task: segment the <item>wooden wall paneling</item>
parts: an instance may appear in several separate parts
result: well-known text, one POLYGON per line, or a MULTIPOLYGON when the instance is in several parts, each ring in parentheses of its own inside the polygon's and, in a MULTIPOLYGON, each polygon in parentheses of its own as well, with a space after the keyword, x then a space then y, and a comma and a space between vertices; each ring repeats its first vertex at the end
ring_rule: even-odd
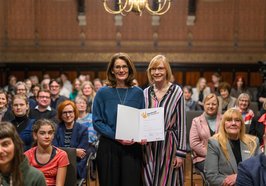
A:
POLYGON ((229 83, 230 85, 232 83, 233 79, 233 73, 231 72, 221 72, 222 77, 222 81, 225 82, 229 83))
POLYGON ((107 80, 106 79, 106 71, 100 70, 102 71, 97 72, 98 76, 96 77, 99 78, 103 81, 107 80))
POLYGON ((0 0, 0 46, 1 48, 4 44, 5 33, 6 25, 6 10, 7 12, 6 8, 7 10, 6 6, 5 8, 7 1, 3 0, 0 0))
POLYGON ((239 27, 240 29, 238 30, 239 34, 239 40, 246 41, 261 41, 261 44, 263 44, 265 28, 265 23, 262 15, 266 16, 265 15, 265 1, 263 0, 251 0, 253 1, 247 0, 239 0, 239 27), (252 10, 257 10, 255 11, 250 11, 252 10))
POLYGON ((188 1, 180 0, 176 0, 171 2, 171 4, 172 4, 170 9, 165 15, 160 17, 160 25, 158 29, 159 42, 160 41, 165 41, 163 40, 172 41, 182 41, 186 40, 187 36, 187 28, 186 24, 187 14, 188 1))
POLYGON ((13 0, 9 0, 8 3, 8 38, 12 40, 18 40, 16 39, 25 40, 31 40, 33 43, 34 35, 34 7, 34 1, 25 1, 13 0))
POLYGON ((251 72, 250 75, 250 86, 253 87, 258 87, 262 85, 263 83, 263 75, 259 72, 251 72))
POLYGON ((233 5, 232 0, 225 0, 221 1, 212 1, 214 2, 208 1, 197 1, 196 22, 196 24, 192 27, 191 28, 193 35, 194 42, 195 41, 200 41, 204 42, 209 41, 217 41, 213 44, 218 45, 224 44, 223 43, 223 41, 232 41, 233 37, 233 27, 234 9, 233 5))
POLYGON ((174 71, 173 74, 174 78, 174 82, 175 82, 179 85, 183 86, 184 84, 183 76, 183 72, 181 71, 174 71))
POLYGON ((185 72, 186 74, 186 84, 184 85, 189 85, 193 87, 195 87, 197 83, 198 80, 201 76, 200 72, 191 71, 187 71, 185 72))
POLYGON ((77 72, 76 70, 71 70, 73 71, 66 70, 68 71, 62 71, 67 74, 68 78, 68 79, 71 83, 75 80, 74 79, 78 77, 77 72))
POLYGON ((145 86, 149 84, 149 83, 146 71, 137 71, 136 76, 135 74, 135 78, 138 82, 140 87, 141 86, 145 86))
MULTIPOLYGON (((49 41, 50 40, 79 40, 80 29, 78 25, 77 16, 77 2, 73 0, 65 1, 45 0, 41 0, 40 3, 40 7, 38 13, 39 22, 41 23, 39 26, 39 30, 40 40, 44 41, 45 40, 49 41)), ((54 43, 57 44, 59 43, 54 43)))

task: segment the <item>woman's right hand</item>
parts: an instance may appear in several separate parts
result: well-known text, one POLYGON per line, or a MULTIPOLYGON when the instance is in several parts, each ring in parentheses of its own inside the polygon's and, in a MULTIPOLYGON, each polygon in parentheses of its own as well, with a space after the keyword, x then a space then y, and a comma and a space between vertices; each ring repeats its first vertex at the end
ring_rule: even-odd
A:
POLYGON ((118 142, 119 142, 123 145, 131 145, 135 143, 133 140, 134 139, 130 140, 118 140, 118 142))

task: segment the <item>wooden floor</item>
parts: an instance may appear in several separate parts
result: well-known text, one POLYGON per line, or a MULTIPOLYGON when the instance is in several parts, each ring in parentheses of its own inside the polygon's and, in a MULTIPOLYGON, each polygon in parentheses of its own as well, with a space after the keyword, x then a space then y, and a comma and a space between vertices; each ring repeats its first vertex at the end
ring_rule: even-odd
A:
MULTIPOLYGON (((193 178, 191 182, 191 171, 194 171, 192 170, 191 169, 191 161, 190 154, 187 154, 187 157, 185 161, 185 186, 203 186, 201 176, 196 174, 193 174, 193 178)), ((99 186, 99 184, 98 180, 96 181, 91 181, 91 182, 89 186, 99 186)))

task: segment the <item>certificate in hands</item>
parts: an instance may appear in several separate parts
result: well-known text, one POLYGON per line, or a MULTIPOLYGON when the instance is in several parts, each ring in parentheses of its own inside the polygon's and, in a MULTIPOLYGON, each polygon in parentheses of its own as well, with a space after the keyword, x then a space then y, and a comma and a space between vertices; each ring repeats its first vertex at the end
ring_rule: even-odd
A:
POLYGON ((164 109, 163 107, 144 109, 138 109, 131 107, 119 104, 118 107, 117 119, 116 130, 116 134, 115 138, 117 139, 124 140, 132 140, 136 142, 139 142, 144 139, 148 142, 155 141, 160 141, 164 140, 164 109))

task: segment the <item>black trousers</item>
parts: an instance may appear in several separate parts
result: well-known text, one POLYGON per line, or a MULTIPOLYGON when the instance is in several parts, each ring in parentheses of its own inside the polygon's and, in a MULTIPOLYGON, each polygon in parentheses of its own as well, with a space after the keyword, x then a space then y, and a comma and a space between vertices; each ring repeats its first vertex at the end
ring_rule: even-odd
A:
POLYGON ((97 166, 100 186, 142 186, 141 172, 142 154, 142 150, 141 145, 136 143, 132 145, 123 145, 116 141, 102 136, 99 143, 97 154, 97 166))

